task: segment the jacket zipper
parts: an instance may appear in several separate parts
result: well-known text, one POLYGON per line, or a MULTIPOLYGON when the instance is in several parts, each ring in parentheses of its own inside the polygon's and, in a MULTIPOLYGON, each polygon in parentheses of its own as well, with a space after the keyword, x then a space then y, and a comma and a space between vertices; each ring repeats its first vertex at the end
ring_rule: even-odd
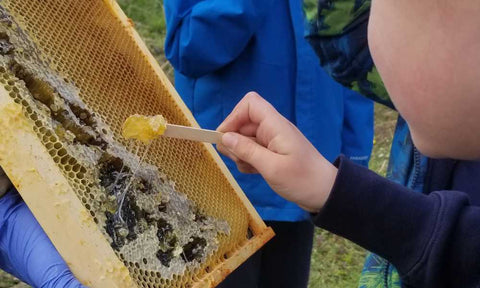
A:
POLYGON ((387 261, 385 266, 384 275, 384 287, 387 288, 388 288, 389 284, 388 286, 388 278, 390 267, 390 262, 387 261))
MULTIPOLYGON (((414 167, 413 166, 414 173, 412 177, 411 185, 407 188, 414 189, 418 180, 420 172, 421 158, 421 156, 419 152, 416 148, 417 147, 413 147, 414 167)), ((384 287, 387 288, 389 287, 388 280, 389 272, 391 263, 387 261, 385 265, 384 276, 384 287)))
POLYGON ((413 147, 413 151, 414 155, 413 154, 414 160, 414 173, 412 178, 411 187, 409 187, 407 188, 414 189, 418 180, 419 174, 420 174, 421 156, 419 152, 416 147, 413 147))

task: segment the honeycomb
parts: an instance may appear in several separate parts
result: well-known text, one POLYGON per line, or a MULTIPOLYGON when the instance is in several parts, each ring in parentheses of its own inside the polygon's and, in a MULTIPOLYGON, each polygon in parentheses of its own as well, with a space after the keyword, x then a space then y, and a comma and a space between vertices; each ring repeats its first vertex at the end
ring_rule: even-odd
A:
POLYGON ((118 257, 125 264, 138 287, 191 287, 236 252, 244 248, 258 232, 251 227, 254 217, 204 144, 175 139, 161 138, 147 144, 122 138, 122 123, 132 114, 151 115, 162 114, 169 123, 189 126, 193 124, 186 114, 185 109, 172 96, 164 75, 160 75, 117 13, 118 6, 113 1, 89 0, 1 0, 0 5, 0 83, 22 110, 36 134, 79 198, 118 257))

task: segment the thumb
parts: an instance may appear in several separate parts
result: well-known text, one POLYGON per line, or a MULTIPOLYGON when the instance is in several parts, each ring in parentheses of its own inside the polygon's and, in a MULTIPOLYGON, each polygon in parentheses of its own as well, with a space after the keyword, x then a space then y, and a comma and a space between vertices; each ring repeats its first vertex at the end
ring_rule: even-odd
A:
POLYGON ((259 144, 250 138, 244 136, 233 132, 229 132, 224 134, 222 138, 222 145, 230 152, 240 160, 249 164, 257 170, 260 174, 264 174, 270 170, 270 166, 273 165, 275 159, 278 155, 259 144))

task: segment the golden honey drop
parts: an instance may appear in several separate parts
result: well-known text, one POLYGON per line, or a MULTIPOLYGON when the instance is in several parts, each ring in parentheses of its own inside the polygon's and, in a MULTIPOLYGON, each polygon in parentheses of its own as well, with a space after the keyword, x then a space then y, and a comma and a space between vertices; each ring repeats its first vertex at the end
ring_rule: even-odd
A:
POLYGON ((165 132, 167 123, 163 116, 159 115, 155 116, 132 115, 124 122, 122 130, 122 136, 126 139, 135 139, 147 143, 156 138, 160 136, 165 132))

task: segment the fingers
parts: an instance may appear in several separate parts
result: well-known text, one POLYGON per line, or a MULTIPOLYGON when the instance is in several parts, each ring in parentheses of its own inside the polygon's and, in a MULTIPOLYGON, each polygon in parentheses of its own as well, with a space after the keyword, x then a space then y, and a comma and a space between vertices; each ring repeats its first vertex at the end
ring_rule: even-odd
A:
MULTIPOLYGON (((221 143, 218 143, 216 146, 218 151, 222 154, 226 156, 238 164, 239 163, 244 161, 241 160, 234 154, 225 146, 221 143)), ((250 139, 255 142, 257 141, 256 137, 252 136, 246 136, 248 135, 248 133, 246 133, 247 135, 244 135, 250 139)))
POLYGON ((259 125, 264 119, 272 115, 278 114, 274 107, 272 106, 255 92, 250 92, 240 101, 229 116, 225 120, 217 129, 218 131, 223 132, 239 132, 243 126, 248 126, 247 131, 245 132, 250 132, 254 129, 255 125, 259 125))
POLYGON ((249 123, 241 127, 240 128, 238 132, 240 134, 249 137, 254 137, 256 136, 259 125, 255 123, 249 123))
POLYGON ((251 165, 243 161, 239 160, 236 164, 237 165, 237 169, 242 173, 247 174, 259 174, 259 172, 251 165))
POLYGON ((222 154, 229 158, 233 161, 237 163, 241 160, 236 156, 226 147, 223 144, 219 143, 216 146, 218 151, 222 154))
MULTIPOLYGON (((217 144, 217 150, 222 154, 234 161, 237 166, 237 169, 241 172, 247 174, 258 174, 259 172, 252 166, 244 161, 240 160, 238 157, 222 144, 217 144)), ((253 142, 254 138, 250 138, 252 139, 253 142)))
POLYGON ((225 151, 225 154, 235 161, 240 171, 248 173, 266 172, 270 171, 275 162, 279 156, 256 142, 252 139, 238 134, 230 132, 225 134, 222 138, 222 151, 225 151))

